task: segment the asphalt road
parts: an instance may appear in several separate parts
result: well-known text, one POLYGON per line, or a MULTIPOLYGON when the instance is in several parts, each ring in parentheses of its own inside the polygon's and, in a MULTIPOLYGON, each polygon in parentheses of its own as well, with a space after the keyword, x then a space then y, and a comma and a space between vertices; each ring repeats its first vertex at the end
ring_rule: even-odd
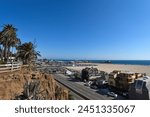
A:
POLYGON ((84 98, 83 98, 74 92, 70 90, 70 89, 66 87, 62 84, 58 82, 56 83, 58 84, 65 89, 69 91, 69 93, 72 97, 71 101, 72 100, 84 100, 84 98))
POLYGON ((55 79, 63 84, 68 87, 75 92, 76 92, 84 97, 86 98, 84 99, 95 100, 111 100, 114 98, 112 97, 108 97, 107 95, 103 95, 101 94, 97 91, 83 85, 79 82, 72 80, 72 78, 70 78, 61 74, 54 74, 54 77, 55 79))

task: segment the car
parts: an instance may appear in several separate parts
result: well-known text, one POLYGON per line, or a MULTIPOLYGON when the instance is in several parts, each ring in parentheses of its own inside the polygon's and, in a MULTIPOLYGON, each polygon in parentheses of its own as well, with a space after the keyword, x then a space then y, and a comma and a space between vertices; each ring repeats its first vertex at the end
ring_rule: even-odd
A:
POLYGON ((86 86, 89 86, 89 83, 87 82, 83 84, 86 86))
POLYGON ((129 94, 127 93, 122 93, 123 96, 127 98, 129 97, 129 94))
POLYGON ((85 86, 89 86, 90 87, 92 83, 92 81, 88 81, 84 83, 85 86))
POLYGON ((107 95, 113 97, 117 98, 119 96, 113 92, 108 92, 107 95))
POLYGON ((94 84, 92 84, 91 83, 90 88, 95 89, 99 88, 94 84))

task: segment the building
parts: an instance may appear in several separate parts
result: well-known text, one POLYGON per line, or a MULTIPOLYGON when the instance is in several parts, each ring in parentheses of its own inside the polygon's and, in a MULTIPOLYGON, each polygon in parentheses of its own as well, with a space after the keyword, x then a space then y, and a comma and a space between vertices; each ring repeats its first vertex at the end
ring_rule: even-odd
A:
POLYGON ((124 71, 126 72, 121 72, 117 75, 116 80, 116 88, 121 90, 124 91, 128 91, 130 84, 133 83, 136 78, 136 76, 134 72, 124 71))
POLYGON ((112 87, 116 87, 116 81, 117 75, 122 71, 118 70, 115 70, 109 74, 108 83, 109 86, 112 87))
POLYGON ((144 73, 135 73, 136 77, 137 80, 138 78, 146 76, 146 74, 144 73))
POLYGON ((93 79, 94 77, 94 79, 98 76, 99 78, 99 72, 97 68, 92 68, 94 67, 88 68, 88 67, 84 69, 83 68, 81 73, 82 81, 86 80, 87 82, 89 79, 93 79))
POLYGON ((135 82, 130 85, 129 92, 129 99, 138 100, 149 100, 150 98, 150 78, 148 76, 144 76, 144 77, 139 78, 135 80, 135 82))

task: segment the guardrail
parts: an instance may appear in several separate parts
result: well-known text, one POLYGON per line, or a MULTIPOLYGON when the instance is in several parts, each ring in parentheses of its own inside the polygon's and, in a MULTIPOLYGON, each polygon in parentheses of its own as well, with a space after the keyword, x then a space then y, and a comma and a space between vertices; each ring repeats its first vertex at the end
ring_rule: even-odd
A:
POLYGON ((21 64, 19 63, 13 63, 11 64, 0 64, 0 73, 9 72, 11 72, 16 71, 21 69, 21 64))

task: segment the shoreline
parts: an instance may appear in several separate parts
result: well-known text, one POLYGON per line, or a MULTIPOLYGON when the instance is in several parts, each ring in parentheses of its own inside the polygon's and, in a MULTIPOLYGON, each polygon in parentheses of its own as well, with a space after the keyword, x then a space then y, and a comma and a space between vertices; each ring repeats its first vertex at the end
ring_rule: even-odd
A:
POLYGON ((97 64, 95 65, 100 64, 104 64, 108 65, 106 64, 111 65, 128 65, 141 66, 150 66, 150 65, 138 64, 123 64, 119 63, 121 64, 117 63, 94 63, 91 62, 87 63, 79 63, 82 64, 97 64))
POLYGON ((93 64, 93 66, 80 66, 66 67, 73 70, 81 71, 83 68, 88 67, 93 67, 98 69, 99 70, 104 71, 109 73, 113 71, 113 70, 117 70, 128 71, 140 73, 146 73, 146 75, 150 76, 150 65, 136 65, 122 64, 114 64, 110 63, 112 64, 98 63, 82 63, 82 65, 86 64, 84 65, 93 64))

